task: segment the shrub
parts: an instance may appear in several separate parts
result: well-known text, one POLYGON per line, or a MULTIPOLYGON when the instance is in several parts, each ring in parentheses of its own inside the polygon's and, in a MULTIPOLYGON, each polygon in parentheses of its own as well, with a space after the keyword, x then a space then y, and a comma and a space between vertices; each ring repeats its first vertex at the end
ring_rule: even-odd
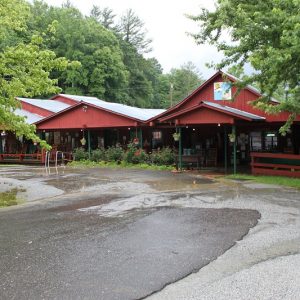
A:
POLYGON ((93 161, 97 162, 102 161, 106 161, 106 153, 105 149, 101 148, 102 149, 96 149, 91 152, 91 158, 89 158, 93 161))
POLYGON ((136 145, 132 143, 128 145, 128 149, 127 150, 124 154, 123 156, 123 160, 127 163, 131 163, 135 164, 142 163, 147 163, 149 159, 148 155, 146 154, 144 150, 140 149, 138 149, 136 145))
POLYGON ((175 155, 172 149, 168 147, 165 147, 158 151, 151 153, 150 158, 150 159, 153 164, 160 165, 170 165, 174 164, 175 160, 175 155))
POLYGON ((85 160, 89 158, 89 154, 84 149, 80 147, 81 148, 78 148, 74 149, 73 154, 74 160, 78 161, 83 160, 85 160))
POLYGON ((122 148, 120 147, 109 147, 105 152, 106 160, 109 161, 113 161, 120 162, 122 159, 124 155, 124 152, 122 148))

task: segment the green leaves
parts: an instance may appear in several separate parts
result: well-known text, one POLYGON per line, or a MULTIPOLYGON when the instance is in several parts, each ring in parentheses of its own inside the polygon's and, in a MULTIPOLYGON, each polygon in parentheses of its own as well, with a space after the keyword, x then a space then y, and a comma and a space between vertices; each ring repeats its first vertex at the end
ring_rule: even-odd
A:
MULTIPOLYGON (((15 132, 17 136, 23 135, 27 138, 40 142, 42 147, 48 147, 47 144, 35 135, 35 126, 27 124, 23 117, 17 116, 13 113, 16 108, 20 107, 19 102, 14 98, 18 96, 31 97, 41 95, 57 93, 60 89, 56 86, 58 80, 50 78, 50 73, 54 70, 63 70, 67 67, 68 63, 64 58, 57 58, 54 52, 50 50, 44 49, 43 40, 41 35, 32 35, 30 42, 24 43, 22 38, 10 40, 10 35, 1 35, 5 41, 5 44, 11 46, 4 46, 0 53, 0 123, 2 128, 15 132)), ((8 32, 14 32, 17 34, 21 31, 27 35, 26 17, 28 17, 28 5, 23 1, 17 0, 1 1, 0 10, 2 23, 8 32), (20 14, 21 18, 16 24, 13 17, 20 14)))

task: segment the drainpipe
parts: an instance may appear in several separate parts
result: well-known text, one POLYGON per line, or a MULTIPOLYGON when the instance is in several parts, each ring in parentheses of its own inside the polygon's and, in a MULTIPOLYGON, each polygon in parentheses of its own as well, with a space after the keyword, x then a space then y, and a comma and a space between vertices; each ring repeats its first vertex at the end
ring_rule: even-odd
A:
POLYGON ((91 157, 91 141, 90 130, 86 131, 88 132, 88 148, 89 160, 91 157))
POLYGON ((227 174, 227 168, 228 170, 227 161, 227 145, 228 141, 227 134, 227 129, 225 124, 224 126, 224 164, 225 174, 227 174))
POLYGON ((235 137, 233 145, 233 173, 236 174, 237 172, 237 153, 236 136, 236 126, 234 125, 232 125, 232 133, 234 136, 235 137))
POLYGON ((179 127, 179 170, 182 171, 182 129, 183 128, 179 127))

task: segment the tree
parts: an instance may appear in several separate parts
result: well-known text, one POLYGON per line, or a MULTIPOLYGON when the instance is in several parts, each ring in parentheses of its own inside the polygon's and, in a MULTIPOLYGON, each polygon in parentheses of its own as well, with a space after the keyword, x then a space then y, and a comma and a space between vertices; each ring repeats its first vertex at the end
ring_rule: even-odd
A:
POLYGON ((109 29, 113 30, 115 27, 115 22, 114 20, 116 16, 113 12, 113 10, 107 7, 105 7, 102 9, 98 6, 96 6, 94 5, 91 11, 90 16, 107 29, 109 29))
POLYGON ((147 32, 144 28, 144 22, 134 13, 132 9, 128 9, 121 18, 119 26, 117 28, 118 33, 120 34, 123 40, 131 44, 137 49, 139 53, 146 53, 152 50, 150 46, 152 40, 146 37, 147 32))
POLYGON ((195 65, 191 62, 186 62, 188 63, 183 64, 179 69, 173 68, 167 76, 169 81, 169 85, 172 90, 172 99, 170 104, 175 104, 182 100, 186 97, 200 85, 203 81, 200 73, 195 65))
POLYGON ((56 86, 57 80, 49 78, 50 72, 56 69, 61 70, 66 68, 68 63, 64 58, 56 58, 54 51, 44 49, 43 40, 40 36, 33 35, 30 41, 26 43, 22 41, 27 34, 26 21, 29 15, 29 8, 26 2, 22 0, 3 0, 0 5, 0 34, 1 40, 8 40, 0 50, 0 122, 2 129, 9 130, 15 132, 17 136, 25 135, 26 138, 40 142, 42 147, 47 147, 47 144, 39 139, 35 134, 35 126, 27 124, 24 118, 14 114, 15 110, 20 107, 20 103, 16 100, 16 96, 33 97, 37 95, 50 94, 60 91, 56 86), (11 43, 9 33, 12 32, 16 35, 21 35, 20 39, 13 39, 15 44, 11 43))
POLYGON ((284 134, 298 113, 300 113, 300 59, 300 51, 299 0, 255 0, 251 1, 245 0, 218 0, 215 11, 211 12, 205 9, 197 16, 190 16, 190 18, 201 24, 201 31, 193 36, 199 44, 208 42, 217 46, 218 50, 224 52, 225 58, 215 67, 220 68, 234 64, 244 66, 248 61, 256 71, 252 74, 246 77, 237 85, 241 88, 248 84, 258 83, 263 96, 253 104, 269 113, 277 113, 281 111, 290 111, 290 117, 280 131, 284 134), (283 86, 286 93, 285 99, 275 106, 271 103, 272 96, 276 94, 278 88, 283 86))
POLYGON ((69 68, 62 73, 52 74, 59 79, 59 85, 65 93, 87 95, 95 96, 110 101, 118 102, 122 101, 124 97, 123 88, 127 86, 128 75, 123 62, 122 50, 120 48, 118 40, 113 32, 105 28, 92 17, 83 17, 79 10, 73 7, 68 8, 62 7, 52 7, 41 5, 41 1, 36 1, 32 7, 33 19, 31 22, 31 28, 34 33, 42 27, 46 28, 55 21, 55 36, 51 39, 47 39, 47 47, 55 52, 58 57, 65 57, 70 60, 80 61, 81 65, 80 68, 69 68), (42 19, 38 16, 43 15, 42 19))

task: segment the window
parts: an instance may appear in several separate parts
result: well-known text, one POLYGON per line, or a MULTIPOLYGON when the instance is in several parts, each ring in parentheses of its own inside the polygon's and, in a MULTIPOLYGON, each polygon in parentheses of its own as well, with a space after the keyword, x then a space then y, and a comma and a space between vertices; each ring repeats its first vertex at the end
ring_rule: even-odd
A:
POLYGON ((157 140, 161 140, 162 138, 162 131, 153 131, 153 139, 157 140))
POLYGON ((277 133, 275 132, 266 132, 265 135, 265 150, 272 150, 277 149, 278 142, 277 133))
POLYGON ((251 132, 250 135, 250 141, 251 151, 261 151, 262 149, 262 137, 261 132, 251 132))

